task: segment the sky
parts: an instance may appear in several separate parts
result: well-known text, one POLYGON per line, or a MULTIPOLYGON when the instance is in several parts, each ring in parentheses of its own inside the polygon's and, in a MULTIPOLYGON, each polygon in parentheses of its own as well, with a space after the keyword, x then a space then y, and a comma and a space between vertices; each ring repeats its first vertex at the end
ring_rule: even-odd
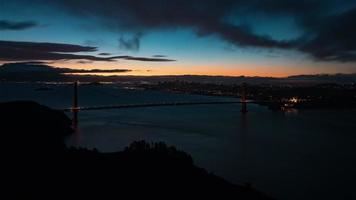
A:
POLYGON ((191 74, 195 75, 264 76, 282 77, 301 74, 356 73, 356 0, 204 0, 50 0, 0 0, 0 63, 19 62, 41 62, 52 66, 79 69, 121 69, 119 75, 174 75, 191 74))

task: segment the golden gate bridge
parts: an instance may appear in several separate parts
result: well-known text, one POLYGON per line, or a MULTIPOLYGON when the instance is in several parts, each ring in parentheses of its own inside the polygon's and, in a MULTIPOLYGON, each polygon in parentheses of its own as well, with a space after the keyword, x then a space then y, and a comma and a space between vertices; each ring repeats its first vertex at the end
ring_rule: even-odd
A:
POLYGON ((63 111, 68 112, 73 112, 73 125, 77 125, 78 121, 78 112, 81 111, 97 110, 112 109, 118 109, 135 108, 150 107, 173 106, 179 106, 200 105, 233 104, 241 104, 241 113, 245 115, 248 111, 247 104, 252 103, 267 103, 264 101, 255 101, 247 100, 246 85, 245 83, 242 84, 241 95, 240 100, 232 101, 192 101, 170 102, 163 102, 151 103, 129 104, 118 104, 110 105, 88 106, 79 106, 78 101, 78 82, 74 82, 73 87, 74 91, 73 98, 73 103, 72 107, 63 109, 63 111))

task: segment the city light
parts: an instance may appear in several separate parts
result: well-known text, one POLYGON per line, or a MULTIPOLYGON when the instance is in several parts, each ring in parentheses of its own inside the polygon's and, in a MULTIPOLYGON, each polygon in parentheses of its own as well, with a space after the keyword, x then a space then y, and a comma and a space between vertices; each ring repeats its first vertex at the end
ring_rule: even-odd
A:
POLYGON ((296 97, 294 97, 288 100, 290 101, 288 102, 293 103, 298 103, 299 101, 300 100, 296 97))

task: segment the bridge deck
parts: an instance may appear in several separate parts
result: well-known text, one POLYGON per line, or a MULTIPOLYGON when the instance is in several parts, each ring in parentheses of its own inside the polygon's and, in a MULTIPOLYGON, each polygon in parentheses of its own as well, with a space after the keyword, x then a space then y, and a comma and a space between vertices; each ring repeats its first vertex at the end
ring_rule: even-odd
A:
POLYGON ((172 102, 154 103, 134 104, 123 104, 113 105, 93 106, 72 108, 70 108, 62 109, 65 111, 71 111, 75 110, 78 111, 93 110, 114 109, 135 108, 148 107, 169 106, 182 106, 197 105, 201 105, 222 104, 238 104, 247 103, 245 104, 254 103, 268 103, 264 101, 210 101, 208 102, 172 102))

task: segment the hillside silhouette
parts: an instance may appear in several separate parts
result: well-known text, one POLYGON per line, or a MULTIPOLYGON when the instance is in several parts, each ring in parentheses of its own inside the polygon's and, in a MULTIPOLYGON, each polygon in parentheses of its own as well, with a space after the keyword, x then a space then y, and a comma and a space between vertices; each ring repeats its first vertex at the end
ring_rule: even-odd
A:
POLYGON ((23 101, 0 103, 1 119, 0 131, 2 135, 2 150, 3 178, 2 195, 6 195, 6 199, 86 199, 117 199, 130 197, 135 198, 141 197, 150 199, 191 198, 239 199, 264 200, 270 198, 248 185, 240 186, 232 184, 194 165, 193 160, 187 153, 180 151, 161 142, 155 143, 148 143, 144 141, 138 141, 134 142, 122 151, 113 153, 102 153, 96 150, 67 147, 64 142, 65 138, 73 132, 71 128, 71 120, 63 113, 38 104, 34 102, 23 101))

